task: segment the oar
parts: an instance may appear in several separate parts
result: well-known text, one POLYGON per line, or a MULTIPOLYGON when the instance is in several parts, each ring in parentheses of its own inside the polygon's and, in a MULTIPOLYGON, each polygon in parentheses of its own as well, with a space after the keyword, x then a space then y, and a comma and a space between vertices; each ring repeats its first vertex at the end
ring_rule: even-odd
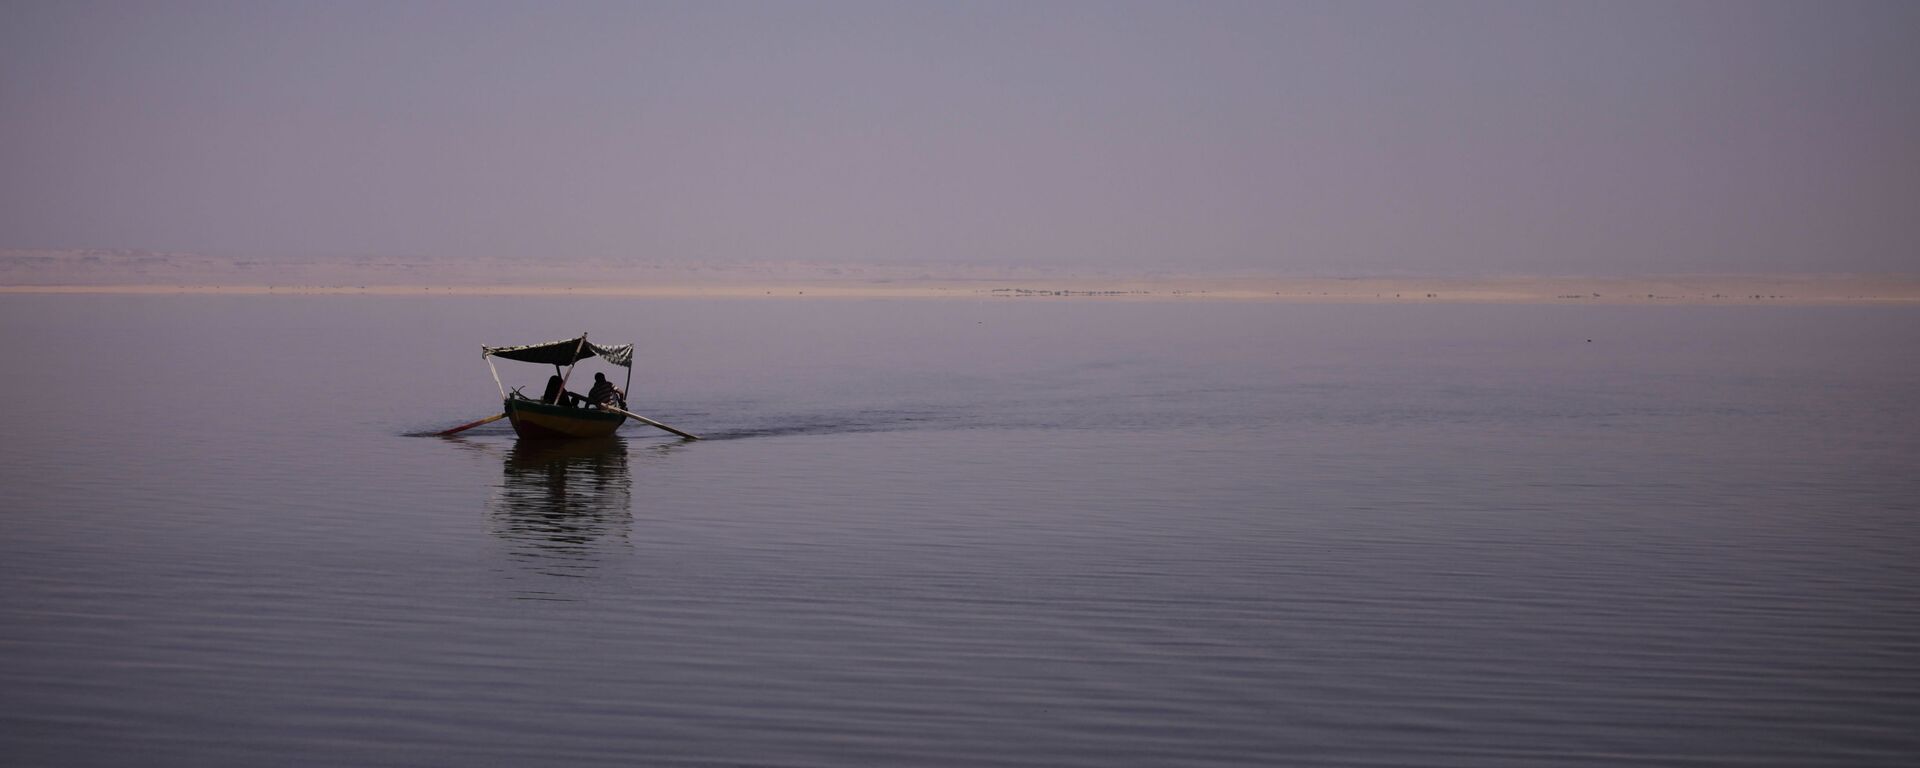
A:
POLYGON ((448 436, 504 418, 507 414, 501 413, 433 434, 437 436, 448 436))
POLYGON ((646 424, 656 427, 691 440, 702 439, 698 436, 691 434, 657 421, 609 404, 602 404, 601 407, 606 410, 622 414, 646 424))

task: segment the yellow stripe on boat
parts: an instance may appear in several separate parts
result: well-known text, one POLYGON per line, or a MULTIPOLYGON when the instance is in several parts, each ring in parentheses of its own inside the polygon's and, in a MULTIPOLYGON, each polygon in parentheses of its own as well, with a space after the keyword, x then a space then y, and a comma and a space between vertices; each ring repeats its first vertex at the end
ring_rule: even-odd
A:
POLYGON ((525 399, 509 398, 504 401, 504 409, 517 434, 523 438, 592 438, 612 435, 627 419, 624 415, 595 409, 560 406, 525 399))

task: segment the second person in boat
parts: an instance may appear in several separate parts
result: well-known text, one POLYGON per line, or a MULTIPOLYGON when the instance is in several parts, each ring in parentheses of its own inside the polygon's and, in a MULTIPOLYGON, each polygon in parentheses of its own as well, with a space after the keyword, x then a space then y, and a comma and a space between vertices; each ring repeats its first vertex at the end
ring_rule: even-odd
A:
POLYGON ((624 408, 626 404, 623 392, 606 378, 603 373, 595 372, 595 383, 588 393, 587 400, 588 405, 595 407, 604 407, 611 405, 624 408))

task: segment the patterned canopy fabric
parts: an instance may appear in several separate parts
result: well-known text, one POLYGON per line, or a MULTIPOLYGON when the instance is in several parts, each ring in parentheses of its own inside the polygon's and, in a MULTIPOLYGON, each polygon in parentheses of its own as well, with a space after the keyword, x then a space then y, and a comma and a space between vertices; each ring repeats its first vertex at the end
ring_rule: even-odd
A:
POLYGON ((584 341, 584 336, 532 345, 500 347, 483 347, 483 357, 496 356, 511 360, 552 365, 569 365, 582 359, 597 356, 616 366, 631 367, 633 345, 600 345, 584 341))

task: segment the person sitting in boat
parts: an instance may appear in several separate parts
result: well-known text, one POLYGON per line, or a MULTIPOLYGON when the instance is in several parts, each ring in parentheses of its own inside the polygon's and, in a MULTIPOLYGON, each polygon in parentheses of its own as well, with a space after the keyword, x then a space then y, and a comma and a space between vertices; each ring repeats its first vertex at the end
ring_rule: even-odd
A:
POLYGON ((576 406, 585 399, 578 394, 566 391, 563 378, 556 374, 550 377, 541 401, 543 403, 568 406, 576 406))
POLYGON ((625 408, 624 393, 608 381, 603 373, 595 372, 595 382, 586 399, 589 406, 602 407, 611 404, 625 408))

